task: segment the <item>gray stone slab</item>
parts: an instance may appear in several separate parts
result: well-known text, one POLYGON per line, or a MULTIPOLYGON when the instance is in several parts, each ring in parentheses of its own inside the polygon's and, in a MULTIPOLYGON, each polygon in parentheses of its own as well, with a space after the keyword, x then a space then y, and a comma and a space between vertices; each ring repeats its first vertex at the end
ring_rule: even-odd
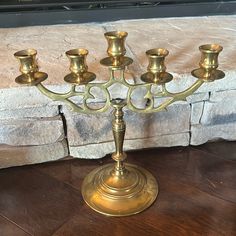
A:
POLYGON ((214 125, 210 126, 205 126, 200 124, 198 125, 192 125, 191 128, 191 135, 190 144, 193 145, 200 145, 209 141, 214 141, 222 139, 232 141, 232 140, 236 140, 236 122, 233 123, 225 124, 214 125))
MULTIPOLYGON (((185 146, 189 145, 189 134, 187 131, 186 133, 172 134, 168 135, 164 135, 148 138, 141 139, 129 140, 126 139, 124 143, 124 150, 133 150, 145 148, 160 147, 181 146, 185 146)), ((106 142, 104 143, 100 143, 81 146, 70 146, 70 154, 74 157, 78 158, 93 159, 101 158, 103 157, 107 154, 114 152, 115 148, 114 146, 114 142, 106 142)))
MULTIPOLYGON (((158 135, 173 134, 181 133, 189 131, 190 107, 187 103, 174 105, 169 107, 167 111, 157 113, 149 114, 138 114, 128 110, 125 111, 125 118, 127 126, 126 133, 126 138, 129 139, 147 138, 158 135)), ((64 113, 65 117, 67 121, 68 139, 70 146, 84 145, 96 143, 105 142, 113 140, 112 132, 111 127, 111 123, 113 116, 111 111, 104 114, 96 115, 87 115, 72 113, 68 111, 64 113)))
POLYGON ((204 106, 205 102, 196 102, 198 103, 193 103, 191 106, 191 125, 193 125, 200 124, 204 108, 204 106))
POLYGON ((236 90, 230 90, 228 91, 216 92, 211 94, 210 99, 210 100, 205 102, 204 107, 200 123, 205 126, 214 125, 225 124, 236 123, 236 90))
POLYGON ((54 143, 63 140, 65 136, 63 127, 63 123, 60 116, 48 118, 36 118, 8 119, 4 119, 0 120, 0 143, 10 145, 16 146, 35 145, 41 145, 54 143))
POLYGON ((41 163, 51 161, 58 160, 65 157, 66 156, 68 156, 68 148, 66 143, 65 140, 47 145, 29 146, 17 147, 5 145, 0 145, 0 168, 4 168, 14 166, 18 166, 32 164, 41 163))

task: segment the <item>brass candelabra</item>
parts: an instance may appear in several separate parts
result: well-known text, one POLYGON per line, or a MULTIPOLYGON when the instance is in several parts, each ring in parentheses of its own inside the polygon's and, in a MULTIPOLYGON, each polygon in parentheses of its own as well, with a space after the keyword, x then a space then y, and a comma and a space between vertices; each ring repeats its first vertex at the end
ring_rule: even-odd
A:
POLYGON ((72 111, 88 114, 95 114, 105 112, 112 106, 114 117, 112 123, 112 128, 116 149, 112 156, 116 164, 111 164, 105 165, 94 170, 84 179, 82 186, 82 194, 85 201, 91 208, 100 213, 111 216, 123 216, 135 214, 141 212, 152 204, 156 198, 158 193, 158 185, 154 177, 146 170, 137 166, 125 163, 126 155, 123 149, 123 145, 126 126, 123 117, 123 109, 124 107, 135 112, 144 113, 158 112, 164 110, 169 105, 177 101, 184 100, 201 86, 204 82, 208 82, 223 78, 225 73, 218 69, 218 55, 223 49, 220 45, 214 44, 210 44, 204 45, 199 48, 201 52, 200 67, 192 71, 192 75, 197 78, 196 82, 186 90, 178 93, 172 93, 167 90, 166 83, 170 82, 174 77, 166 71, 165 58, 168 54, 168 50, 160 48, 151 49, 146 52, 148 62, 147 72, 140 76, 143 83, 135 84, 130 84, 125 78, 124 74, 125 68, 134 61, 130 58, 125 56, 126 51, 125 46, 125 40, 128 34, 125 32, 116 31, 104 33, 108 43, 108 56, 100 61, 101 64, 109 68, 110 77, 105 83, 91 83, 97 76, 93 73, 88 71, 88 67, 86 63, 86 57, 89 52, 85 49, 75 49, 65 52, 70 61, 70 73, 64 77, 64 81, 71 84, 71 89, 65 93, 56 93, 49 90, 41 83, 49 76, 45 73, 39 71, 36 61, 36 50, 29 49, 16 52, 14 55, 20 62, 20 70, 21 74, 16 78, 16 82, 23 85, 35 86, 45 95, 53 100, 61 101, 69 105, 72 111), (132 95, 135 90, 141 87, 146 88, 146 93, 144 98, 149 100, 145 108, 136 107, 132 99, 132 95), (91 89, 96 87, 102 91, 105 95, 105 101, 101 107, 95 108, 90 106, 88 99, 94 98, 91 89), (124 85, 128 90, 126 99, 114 98, 113 100, 108 88, 115 83, 124 85), (82 104, 77 104, 70 99, 75 96, 82 97, 82 104), (163 102, 155 107, 154 100, 158 98, 168 98, 163 102), (153 85, 160 87, 158 92, 153 92, 153 85), (81 91, 77 91, 75 86, 82 86, 85 88, 81 91))

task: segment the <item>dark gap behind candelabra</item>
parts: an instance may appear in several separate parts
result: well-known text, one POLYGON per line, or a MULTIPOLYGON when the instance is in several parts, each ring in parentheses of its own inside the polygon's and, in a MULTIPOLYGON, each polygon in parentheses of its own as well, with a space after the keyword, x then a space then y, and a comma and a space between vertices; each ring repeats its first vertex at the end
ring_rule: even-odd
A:
POLYGON ((150 18, 163 17, 199 16, 234 14, 236 13, 236 1, 200 0, 177 0, 173 1, 169 0, 93 0, 42 0, 14 0, 6 1, 0 1, 0 27, 14 27, 34 25, 40 25, 72 23, 95 22, 111 21, 115 20, 126 19, 150 18))

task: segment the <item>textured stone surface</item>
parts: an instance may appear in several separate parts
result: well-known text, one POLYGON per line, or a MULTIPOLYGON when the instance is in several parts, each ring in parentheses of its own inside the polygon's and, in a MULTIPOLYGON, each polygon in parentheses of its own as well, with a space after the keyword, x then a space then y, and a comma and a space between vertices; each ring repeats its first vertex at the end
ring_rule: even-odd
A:
POLYGON ((199 145, 208 141, 217 139, 236 140, 236 109, 235 111, 236 103, 236 90, 228 90, 230 91, 215 92, 211 93, 209 101, 207 101, 200 103, 196 103, 192 105, 192 113, 191 124, 192 122, 191 131, 191 144, 195 145, 199 145))
MULTIPOLYGON (((58 118, 59 110, 58 105, 62 105, 62 110, 65 114, 69 144, 72 155, 85 158, 98 158, 113 151, 114 145, 112 141, 111 124, 112 114, 108 113, 93 116, 71 113, 67 107, 61 102, 54 102, 43 95, 34 87, 20 87, 14 82, 14 78, 19 74, 17 62, 13 56, 13 52, 27 48, 34 48, 38 50, 38 60, 41 70, 49 73, 49 79, 43 83, 56 92, 67 92, 71 87, 63 82, 63 78, 69 71, 69 62, 63 52, 73 48, 84 47, 89 49, 88 63, 89 69, 97 74, 97 81, 106 81, 109 76, 107 69, 99 65, 99 60, 106 56, 107 43, 102 33, 113 30, 126 30, 129 34, 127 41, 127 55, 134 59, 134 63, 127 68, 126 76, 130 82, 139 82, 140 75, 146 71, 147 62, 145 51, 151 48, 160 47, 166 48, 171 52, 166 60, 167 69, 174 75, 174 80, 167 84, 167 89, 173 92, 179 92, 189 87, 195 80, 190 73, 193 69, 197 68, 200 57, 198 46, 208 43, 220 43, 224 48, 219 60, 221 69, 227 74, 225 79, 205 84, 193 95, 187 98, 187 103, 180 102, 169 107, 167 112, 153 114, 141 115, 126 111, 127 130, 125 148, 131 149, 161 146, 187 145, 190 143, 196 145, 219 138, 230 139, 236 139, 235 134, 236 118, 235 113, 236 69, 236 47, 234 43, 236 39, 236 16, 213 16, 207 17, 170 18, 122 21, 99 24, 89 24, 44 26, 4 29, 0 29, 1 44, 0 97, 0 142, 12 145, 38 145, 43 148, 49 144, 50 148, 36 152, 30 151, 29 163, 43 161, 45 153, 45 161, 50 160, 51 148, 65 138, 62 121, 58 118)), ((123 87, 113 86, 111 89, 112 97, 125 97, 126 91, 123 87)), ((136 104, 145 105, 143 98, 145 91, 139 90, 134 95, 136 104)), ((95 98, 92 102, 100 102, 104 100, 101 91, 93 91, 95 98)), ((75 102, 80 103, 82 99, 72 98, 75 102)), ((23 158, 21 163, 27 163, 26 159, 23 158)), ((56 151, 54 157, 52 154, 52 160, 56 158, 56 151)), ((20 164, 20 158, 15 161, 20 164)), ((159 100, 155 100, 156 105, 159 100)))
MULTIPOLYGON (((132 140, 126 139, 124 143, 124 150, 130 150, 146 148, 155 147, 160 147, 181 146, 185 146, 189 145, 189 133, 178 133, 180 134, 163 135, 149 138, 139 139, 132 140)), ((70 154, 75 157, 89 159, 103 158, 106 154, 114 152, 115 148, 114 146, 114 142, 107 142, 103 143, 93 144, 81 146, 71 146, 70 149, 70 154)))
MULTIPOLYGON (((159 135, 172 134, 187 132, 189 132, 190 106, 186 103, 170 106, 167 111, 165 111, 153 114, 138 114, 127 110, 125 111, 126 129, 126 139, 135 139, 148 138, 159 135)), ((67 121, 68 139, 70 146, 84 145, 96 143, 103 142, 111 141, 113 139, 111 127, 111 122, 113 117, 112 112, 108 112, 104 114, 100 115, 86 115, 73 113, 69 112, 65 112, 64 114, 67 121)))
POLYGON ((202 102, 195 102, 197 103, 193 103, 191 106, 191 125, 199 124, 201 121, 202 116, 204 108, 204 104, 206 103, 202 102))
POLYGON ((58 160, 68 155, 68 148, 66 144, 65 140, 51 144, 45 145, 17 147, 10 146, 6 145, 0 145, 0 168, 4 168, 12 166, 18 166, 22 165, 40 163, 49 161, 58 160))
POLYGON ((63 125, 60 115, 55 117, 45 118, 35 118, 9 119, 4 119, 0 120, 0 144, 6 144, 15 146, 32 145, 38 145, 51 144, 60 141, 64 139, 64 132, 63 125))
POLYGON ((227 124, 228 123, 224 124, 214 125, 209 126, 197 125, 192 125, 191 128, 191 135, 190 144, 193 145, 199 145, 207 142, 208 141, 213 141, 221 139, 228 140, 233 141, 231 140, 236 140, 236 125, 235 123, 231 123, 227 124))
POLYGON ((213 125, 223 124, 236 123, 236 90, 231 90, 227 91, 217 92, 211 94, 210 99, 210 100, 205 102, 204 108, 201 119, 201 124, 206 126, 213 125))

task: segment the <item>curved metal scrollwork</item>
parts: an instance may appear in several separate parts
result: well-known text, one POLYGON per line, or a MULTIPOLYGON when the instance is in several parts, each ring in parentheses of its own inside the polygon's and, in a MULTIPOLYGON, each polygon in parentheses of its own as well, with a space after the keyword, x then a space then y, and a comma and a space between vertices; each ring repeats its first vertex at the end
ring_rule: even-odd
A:
POLYGON ((126 96, 127 104, 127 109, 139 113, 150 113, 165 110, 167 106, 177 101, 185 101, 187 97, 199 88, 205 81, 199 79, 189 88, 182 92, 178 93, 172 93, 167 90, 165 84, 159 85, 161 90, 160 92, 156 93, 152 93, 152 86, 155 85, 151 83, 131 84, 126 81, 124 77, 124 71, 122 71, 120 78, 114 78, 114 71, 110 69, 111 76, 108 82, 102 83, 90 83, 86 85, 83 92, 76 92, 76 85, 72 85, 70 91, 66 93, 56 93, 49 90, 44 86, 40 83, 35 86, 45 95, 51 99, 55 101, 61 101, 65 103, 70 107, 72 111, 87 114, 92 114, 101 113, 106 111, 110 108, 112 95, 109 91, 108 88, 114 84, 119 83, 123 85, 129 89, 126 96), (91 90, 93 88, 99 88, 105 95, 105 100, 101 108, 93 108, 89 106, 88 99, 95 99, 94 95, 92 95, 91 90), (145 88, 147 92, 146 93, 143 99, 148 99, 148 104, 143 108, 138 108, 132 100, 132 95, 134 91, 139 88, 145 88), (155 108, 154 104, 154 100, 160 98, 168 97, 168 98, 165 102, 155 108), (82 104, 77 104, 69 99, 75 96, 82 97, 82 104))
POLYGON ((47 78, 47 74, 43 72, 39 72, 36 60, 36 50, 32 49, 23 50, 15 53, 15 57, 20 61, 20 70, 22 74, 15 79, 17 83, 36 86, 42 93, 53 100, 61 101, 69 105, 72 111, 81 113, 92 114, 101 113, 106 111, 110 108, 112 95, 109 91, 109 87, 117 83, 123 85, 128 89, 126 97, 127 103, 126 108, 132 111, 140 113, 145 113, 158 112, 166 109, 167 106, 177 101, 184 100, 201 86, 205 82, 213 81, 224 77, 224 73, 217 69, 218 65, 218 55, 223 49, 220 45, 212 44, 200 46, 201 55, 200 68, 192 71, 192 75, 198 79, 194 84, 184 91, 177 93, 172 93, 167 90, 166 83, 170 82, 174 77, 166 71, 165 61, 165 57, 169 54, 168 50, 161 48, 151 49, 146 52, 149 62, 146 73, 141 76, 142 83, 136 84, 131 84, 126 81, 124 74, 125 68, 134 61, 130 58, 125 56, 126 51, 125 46, 125 39, 128 33, 119 31, 117 32, 109 32, 105 34, 108 44, 107 52, 109 57, 104 58, 99 62, 109 68, 110 76, 109 80, 103 83, 96 83, 92 82, 97 76, 93 73, 88 71, 88 67, 86 62, 86 58, 88 54, 88 50, 84 49, 73 49, 65 52, 70 61, 70 69, 71 73, 65 76, 64 80, 72 85, 70 91, 63 93, 54 93, 40 83, 47 78), (141 108, 135 105, 132 98, 132 94, 139 88, 146 88, 146 93, 144 97, 147 101, 146 106, 141 108), (90 100, 97 100, 91 91, 95 88, 99 89, 105 96, 102 106, 98 108, 91 107, 90 100), (82 104, 75 103, 71 98, 76 96, 82 99, 82 104), (155 101, 159 98, 167 98, 160 104, 155 107, 155 101), (160 88, 158 92, 151 92, 154 85, 160 88), (75 86, 84 86, 84 90, 78 92, 75 86), (120 77, 115 77, 115 71, 120 71, 120 77))

